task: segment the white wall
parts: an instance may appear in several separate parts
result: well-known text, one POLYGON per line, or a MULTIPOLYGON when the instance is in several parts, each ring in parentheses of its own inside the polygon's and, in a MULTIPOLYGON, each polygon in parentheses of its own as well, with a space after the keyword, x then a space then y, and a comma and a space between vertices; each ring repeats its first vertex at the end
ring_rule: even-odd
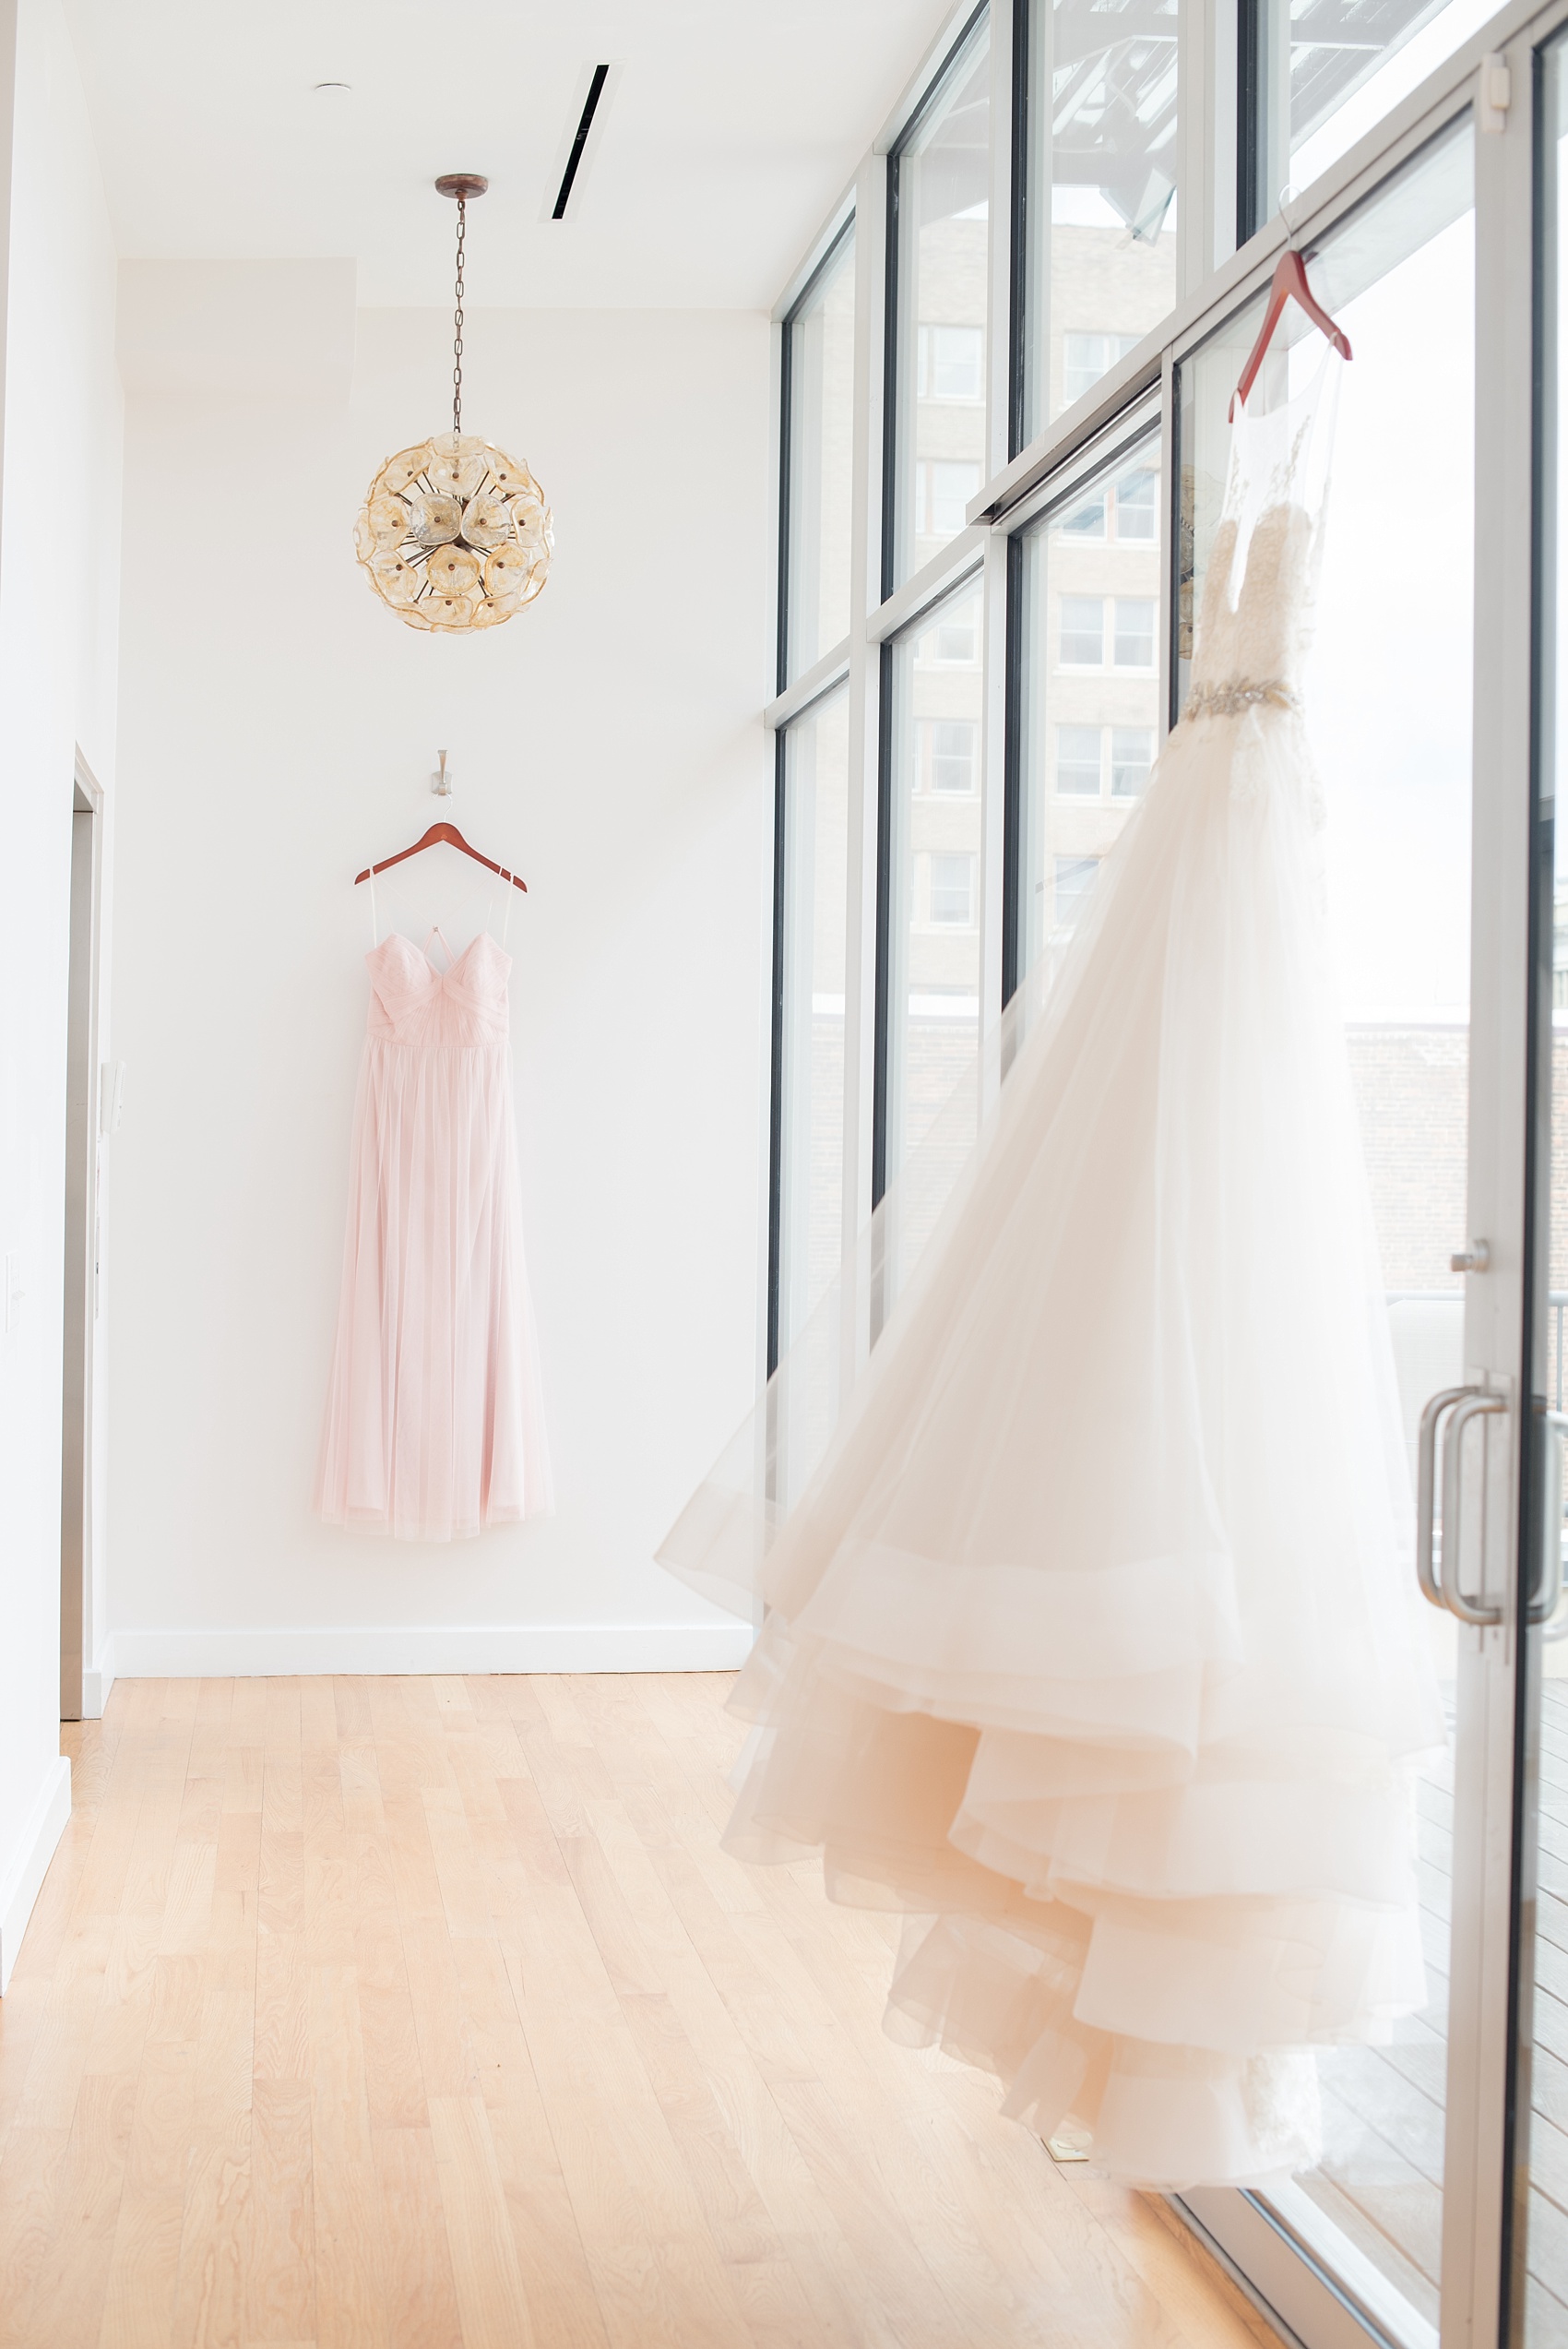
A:
MULTIPOLYGON (((652 1564, 652 1546, 748 1404, 754 1386, 768 763, 756 714, 768 686, 768 322, 740 313, 473 313, 469 323, 465 423, 533 464, 555 507, 559 553, 543 598, 504 628, 469 641, 417 635, 377 603, 352 560, 350 525, 372 473, 389 452, 441 428, 447 412, 450 320, 437 312, 361 312, 350 399, 342 398, 318 264, 279 265, 239 303, 194 280, 187 297, 214 320, 200 397, 171 397, 179 374, 159 356, 193 341, 169 274, 127 268, 121 342, 133 391, 128 412, 116 930, 116 1046, 128 1068, 111 1222, 111 1598, 120 1673, 704 1665, 734 1661, 739 1635, 652 1564), (442 1548, 325 1530, 308 1509, 339 1276, 352 1089, 364 1023, 369 909, 350 876, 445 814, 529 879, 512 919, 512 1001, 526 1222, 558 1495, 554 1520, 442 1548), (300 321, 302 372, 244 404, 255 350, 288 333, 291 303, 300 321), (427 789, 441 745, 460 777, 449 806, 427 789), (212 336, 234 338, 234 390, 212 376, 212 336)), ((405 866, 404 899, 444 905, 450 876, 405 866)))
POLYGON ((77 69, 57 0, 21 0, 0 12, 0 192, 8 203, 3 435, 0 455, 0 837, 5 841, 5 913, 0 924, 0 1249, 13 1257, 23 1293, 10 1330, 0 1336, 0 1988, 69 1805, 68 1776, 59 1756, 60 1434, 65 1047, 74 750, 78 745, 113 804, 121 402, 114 362, 115 261, 77 69))

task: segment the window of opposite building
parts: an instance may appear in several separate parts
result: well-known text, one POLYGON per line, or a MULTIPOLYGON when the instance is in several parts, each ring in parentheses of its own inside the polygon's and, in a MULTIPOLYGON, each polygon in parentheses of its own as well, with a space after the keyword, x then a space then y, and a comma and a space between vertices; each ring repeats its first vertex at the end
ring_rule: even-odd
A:
POLYGON ((1045 949, 1067 936, 1094 888, 1100 864, 1145 789, 1158 744, 1161 467, 1158 428, 1150 432, 1023 527, 1013 541, 1009 698, 1017 729, 1007 805, 1004 986, 1016 985, 1045 949))
POLYGON ((984 11, 972 22, 887 161, 889 199, 887 377, 885 409, 884 593, 890 591, 964 528, 966 506, 980 488, 987 468, 987 382, 992 155, 990 16, 984 11))
POLYGON ((854 399, 855 232, 852 219, 839 234, 785 324, 782 353, 781 578, 778 687, 809 669, 849 633, 854 399))
POLYGON ((1099 382, 1172 308, 1176 296, 1179 0, 1158 0, 1134 18, 1093 0, 1026 0, 1015 15, 1015 214, 1013 447, 1021 447, 1099 382))

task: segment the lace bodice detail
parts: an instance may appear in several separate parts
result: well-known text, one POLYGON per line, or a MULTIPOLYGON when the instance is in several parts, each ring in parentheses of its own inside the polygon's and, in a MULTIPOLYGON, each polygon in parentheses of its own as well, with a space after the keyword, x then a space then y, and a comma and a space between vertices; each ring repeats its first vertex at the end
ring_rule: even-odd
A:
POLYGON ((1221 521, 1212 548, 1205 583, 1192 676, 1194 697, 1216 698, 1226 691, 1277 686, 1289 697, 1298 694, 1306 646, 1315 532, 1304 508, 1292 503, 1273 506, 1257 519, 1246 547, 1240 590, 1232 604, 1230 589, 1237 560, 1238 520, 1229 515, 1221 521))
POLYGON ((1297 709, 1312 631, 1337 375, 1322 364, 1301 392, 1265 413, 1239 412, 1231 430, 1224 503, 1204 575, 1186 715, 1240 716, 1261 706, 1297 709))

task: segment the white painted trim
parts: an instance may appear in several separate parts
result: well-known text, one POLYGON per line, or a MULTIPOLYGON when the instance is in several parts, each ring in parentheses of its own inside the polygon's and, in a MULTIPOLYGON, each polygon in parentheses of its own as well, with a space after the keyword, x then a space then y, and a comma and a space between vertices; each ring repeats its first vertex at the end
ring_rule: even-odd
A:
POLYGON ((978 14, 977 0, 959 0, 943 17, 942 22, 873 145, 872 153, 881 159, 896 148, 919 113, 978 14))
POLYGON ((877 645, 899 635, 964 579, 981 571, 988 534, 980 526, 968 526, 929 560, 886 599, 866 623, 870 641, 877 645))
POLYGON ((15 1851, 0 1878, 0 1997, 4 1997, 36 1899, 71 1813, 71 1771, 69 1759, 62 1755, 55 1759, 47 1774, 15 1851))
POLYGON ((386 1627, 368 1626, 120 1629, 114 1637, 115 1676, 122 1678, 448 1674, 576 1674, 637 1672, 724 1672, 738 1668, 749 1652, 754 1636, 749 1625, 719 1621, 700 1624, 560 1624, 386 1627))
POLYGON ((84 1669, 82 1677, 81 1718, 85 1720, 101 1719, 105 1703, 113 1685, 116 1675, 112 1660, 112 1646, 105 1651, 106 1658, 97 1669, 84 1669))
MULTIPOLYGON (((941 30, 925 49, 920 64, 871 148, 866 161, 882 163, 921 105, 974 13, 975 0, 960 0, 944 18, 941 30)), ((856 211, 863 162, 840 192, 780 291, 769 315, 776 325, 785 321, 851 214, 856 211)))
POLYGON ((1270 2212, 1383 2332, 1410 2349, 1440 2349, 1438 2331, 1293 2177, 1263 2188, 1259 2198, 1270 2212))
POLYGON ((773 305, 769 317, 776 327, 785 325, 809 288, 819 268, 838 240, 856 209, 857 173, 843 189, 773 305))
POLYGON ((846 638, 768 703, 763 713, 764 725, 774 733, 790 723, 811 705, 844 682, 849 674, 850 660, 850 640, 846 638))
POLYGON ((1167 2201, 1229 2270, 1286 2343, 1301 2349, 1439 2349, 1439 2334, 1372 2260, 1292 2179, 1262 2190, 1204 2187, 1167 2196, 1167 2201))

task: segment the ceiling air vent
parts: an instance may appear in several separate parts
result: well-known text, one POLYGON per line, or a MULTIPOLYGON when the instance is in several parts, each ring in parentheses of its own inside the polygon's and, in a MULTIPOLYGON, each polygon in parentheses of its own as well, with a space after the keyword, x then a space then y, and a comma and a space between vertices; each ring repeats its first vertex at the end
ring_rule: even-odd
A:
POLYGON ((556 221, 564 220, 582 166, 591 130, 604 93, 611 68, 608 63, 594 64, 580 115, 566 158, 558 190, 550 217, 556 221))

